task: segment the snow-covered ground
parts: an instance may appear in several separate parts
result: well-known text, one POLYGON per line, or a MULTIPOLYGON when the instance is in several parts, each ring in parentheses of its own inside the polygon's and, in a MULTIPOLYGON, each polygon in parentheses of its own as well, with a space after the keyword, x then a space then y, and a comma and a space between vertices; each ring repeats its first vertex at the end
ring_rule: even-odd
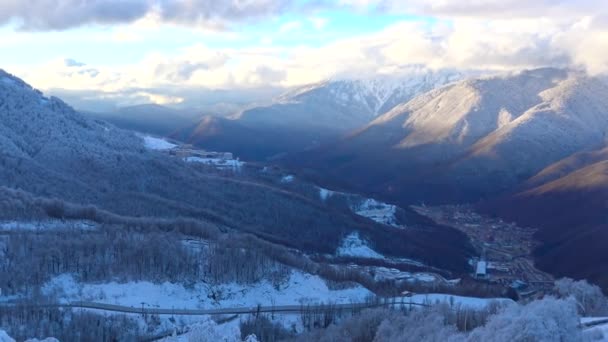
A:
POLYGON ((187 157, 183 160, 187 162, 197 163, 201 163, 207 165, 214 166, 220 169, 237 169, 241 168, 245 163, 236 159, 209 158, 193 157, 187 157))
POLYGON ((331 190, 320 187, 319 188, 319 195, 321 200, 324 201, 333 196, 335 192, 331 190))
POLYGON ((145 147, 152 150, 168 150, 176 147, 177 145, 171 143, 163 139, 149 136, 144 136, 143 138, 145 147))
POLYGON ((4 330, 0 330, 0 342, 15 342, 15 340, 10 337, 4 330))
POLYGON ((360 286, 347 289, 337 290, 330 290, 323 279, 316 276, 293 271, 288 281, 277 286, 265 281, 250 285, 240 285, 235 283, 213 286, 202 283, 195 284, 191 287, 187 288, 180 284, 168 283, 156 284, 144 281, 140 282, 118 283, 114 282, 98 284, 79 283, 69 275, 63 275, 55 278, 44 286, 43 293, 50 295, 54 294, 62 301, 89 301, 127 306, 140 307, 142 302, 151 307, 172 308, 178 309, 254 307, 258 305, 291 305, 325 303, 341 303, 362 302, 373 293, 360 286))
MULTIPOLYGON (((162 339, 161 342, 185 342, 198 341, 203 342, 207 341, 212 342, 218 341, 227 342, 241 342, 241 333, 238 324, 234 324, 234 321, 222 324, 218 324, 209 318, 203 318, 202 320, 186 327, 186 332, 177 336, 173 336, 162 339)), ((253 335, 246 337, 245 342, 256 342, 259 340, 253 335)))
MULTIPOLYGON (((5 330, 0 330, 0 342, 15 342, 15 340, 8 335, 5 330)), ((35 339, 29 339, 24 342, 59 342, 57 339, 53 338, 46 338, 42 340, 37 339, 33 338, 35 339)))
POLYGON ((368 198, 361 203, 353 206, 352 209, 356 214, 365 217, 382 224, 393 226, 393 227, 404 228, 403 226, 397 223, 396 214, 397 207, 394 205, 381 202, 374 199, 368 198))
POLYGON ((412 282, 418 281, 419 282, 430 282, 430 283, 439 281, 439 277, 431 273, 422 272, 416 273, 407 272, 398 270, 399 269, 384 267, 373 267, 374 275, 375 280, 398 280, 412 282))
MULTIPOLYGON (((588 340, 591 341, 604 342, 608 342, 608 323, 603 323, 605 324, 600 324, 589 327, 584 329, 584 333, 588 340)), ((607 321, 608 317, 581 317, 581 324, 606 321, 607 321)))
MULTIPOLYGON (((148 308, 202 309, 255 307, 259 305, 270 306, 319 304, 324 303, 346 304, 363 302, 374 294, 360 286, 332 291, 320 277, 293 270, 288 280, 276 286, 267 281, 249 285, 240 285, 235 283, 213 286, 201 282, 185 288, 182 284, 167 283, 157 284, 143 281, 139 282, 119 283, 114 282, 94 284, 90 283, 80 283, 68 274, 54 278, 43 287, 43 294, 55 297, 61 302, 88 301, 141 308, 142 302, 148 308)), ((158 328, 159 332, 189 325, 206 319, 196 316, 180 316, 177 323, 170 322, 168 317, 161 317, 162 325, 158 328)), ((276 319, 286 327, 294 326, 301 329, 299 315, 277 315, 276 319)), ((145 329, 145 321, 140 321, 140 326, 145 329)), ((228 324, 221 329, 232 329, 228 324)), ((166 341, 181 341, 181 339, 169 339, 166 341)), ((238 329, 238 319, 233 323, 238 329)))
POLYGON ((382 259, 390 262, 401 263, 405 263, 422 267, 427 265, 419 261, 406 258, 388 258, 374 250, 368 245, 368 242, 362 239, 357 231, 355 231, 345 237, 336 251, 336 256, 365 258, 374 259, 382 259))
POLYGON ((588 324, 596 322, 608 322, 608 317, 581 317, 580 322, 583 324, 588 324))
MULTIPOLYGON (((361 201, 351 205, 351 210, 356 214, 370 219, 376 222, 387 225, 399 228, 405 228, 405 225, 399 224, 396 217, 397 207, 396 205, 389 204, 370 198, 366 198, 361 201)), ((320 200, 324 202, 329 198, 335 195, 341 195, 351 197, 360 197, 357 195, 335 191, 321 187, 318 187, 320 200)))
POLYGON ((340 247, 339 246, 335 254, 339 256, 356 257, 375 259, 384 259, 383 255, 375 251, 360 237, 358 232, 353 232, 344 238, 340 247))
POLYGON ((72 229, 83 230, 93 230, 97 228, 96 222, 79 220, 75 221, 51 220, 42 220, 40 221, 0 221, 0 231, 34 231, 57 230, 68 230, 72 229))
POLYGON ((411 297, 407 297, 403 299, 404 303, 410 303, 426 304, 430 305, 443 303, 453 305, 455 306, 460 305, 460 306, 472 309, 483 309, 492 303, 496 303, 505 304, 514 303, 513 300, 506 298, 488 298, 468 297, 445 294, 415 294, 411 297))
POLYGON ((291 175, 286 175, 281 178, 281 183, 290 183, 294 181, 295 180, 295 176, 291 175))

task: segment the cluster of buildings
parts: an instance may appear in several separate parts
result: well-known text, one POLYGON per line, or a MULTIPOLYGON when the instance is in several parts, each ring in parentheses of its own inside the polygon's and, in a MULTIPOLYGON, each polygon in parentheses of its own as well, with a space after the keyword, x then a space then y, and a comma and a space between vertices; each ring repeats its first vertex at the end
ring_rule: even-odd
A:
POLYGON ((183 159, 192 157, 199 158, 210 159, 214 159, 233 160, 234 158, 233 154, 229 152, 219 152, 207 151, 194 148, 194 146, 189 144, 184 144, 186 145, 181 145, 169 150, 169 154, 183 159))

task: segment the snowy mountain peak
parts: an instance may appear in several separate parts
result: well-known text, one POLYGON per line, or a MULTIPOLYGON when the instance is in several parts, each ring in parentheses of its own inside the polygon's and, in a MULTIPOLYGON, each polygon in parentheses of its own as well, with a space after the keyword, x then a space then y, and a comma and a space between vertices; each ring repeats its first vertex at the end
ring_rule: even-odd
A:
POLYGON ((312 101, 328 97, 334 100, 337 105, 344 106, 356 106, 364 109, 373 117, 384 113, 400 103, 408 100, 417 95, 455 81, 465 78, 466 73, 448 70, 433 71, 426 69, 417 69, 405 74, 397 76, 377 76, 372 78, 352 79, 331 79, 315 84, 307 85, 285 93, 278 98, 278 102, 297 102, 312 101))
MULTIPOLYGON (((542 118, 539 128, 555 119, 562 120, 567 117, 571 122, 582 126, 587 125, 592 130, 606 126, 606 115, 601 111, 608 107, 608 103, 605 99, 608 93, 607 86, 599 80, 576 71, 546 68, 501 75, 489 76, 466 80, 443 87, 417 97, 408 102, 396 107, 391 111, 372 122, 369 126, 401 126, 405 133, 404 138, 396 144, 404 148, 440 143, 448 143, 466 147, 495 131, 495 138, 531 121, 538 121, 542 118)), ((550 132, 529 132, 534 136, 543 136, 550 132)))

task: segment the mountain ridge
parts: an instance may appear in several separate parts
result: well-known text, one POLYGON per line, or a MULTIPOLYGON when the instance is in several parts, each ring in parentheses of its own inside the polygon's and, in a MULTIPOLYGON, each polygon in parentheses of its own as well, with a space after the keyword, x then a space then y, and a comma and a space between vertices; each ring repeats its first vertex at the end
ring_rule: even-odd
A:
POLYGON ((550 164, 584 149, 595 148, 603 144, 608 126, 608 101, 600 94, 608 94, 608 88, 604 83, 575 71, 546 68, 462 81, 430 91, 396 107, 332 146, 325 146, 305 155, 293 158, 300 160, 310 159, 310 162, 293 162, 298 167, 316 168, 324 175, 334 175, 353 184, 361 184, 404 204, 414 201, 471 201, 510 189, 550 164), (391 190, 409 186, 417 190, 400 198, 391 190))

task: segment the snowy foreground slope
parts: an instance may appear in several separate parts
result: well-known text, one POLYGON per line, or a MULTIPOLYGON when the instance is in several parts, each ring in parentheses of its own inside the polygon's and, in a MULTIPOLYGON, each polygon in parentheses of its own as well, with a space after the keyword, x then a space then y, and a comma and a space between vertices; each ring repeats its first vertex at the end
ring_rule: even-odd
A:
POLYGON ((320 304, 325 303, 346 304, 354 302, 364 302, 366 298, 373 295, 370 291, 360 286, 339 290, 331 290, 321 278, 309 274, 293 271, 287 281, 276 286, 265 280, 261 282, 249 285, 240 285, 235 283, 212 285, 201 283, 194 284, 191 288, 186 288, 180 284, 166 282, 161 284, 156 284, 149 282, 113 283, 97 284, 81 284, 68 275, 55 278, 44 287, 43 292, 48 295, 55 295, 61 300, 66 302, 80 300, 127 306, 140 307, 143 301, 153 307, 184 309, 256 307, 258 305, 277 305, 320 304))

